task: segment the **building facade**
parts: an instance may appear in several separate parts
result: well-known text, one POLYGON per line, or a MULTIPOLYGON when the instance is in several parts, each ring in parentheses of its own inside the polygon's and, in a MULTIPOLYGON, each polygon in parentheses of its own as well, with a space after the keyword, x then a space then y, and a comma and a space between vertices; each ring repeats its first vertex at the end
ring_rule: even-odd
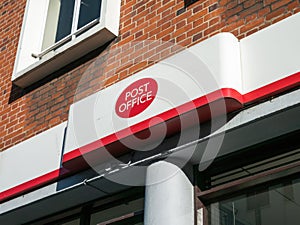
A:
POLYGON ((1 89, 0 118, 0 224, 58 224, 62 225, 179 224, 231 225, 299 224, 300 190, 299 172, 300 94, 299 88, 300 80, 300 2, 296 0, 169 0, 1 0, 0 5, 0 85, 1 89))

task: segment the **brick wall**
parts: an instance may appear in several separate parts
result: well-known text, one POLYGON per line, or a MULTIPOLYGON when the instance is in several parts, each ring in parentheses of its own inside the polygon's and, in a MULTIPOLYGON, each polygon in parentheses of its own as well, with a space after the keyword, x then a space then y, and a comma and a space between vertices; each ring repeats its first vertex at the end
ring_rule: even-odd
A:
POLYGON ((67 120, 69 106, 74 102, 131 75, 168 56, 184 48, 199 42, 219 32, 232 32, 237 38, 242 38, 300 11, 300 0, 215 0, 197 1, 187 7, 184 0, 122 0, 120 28, 120 36, 110 43, 60 70, 41 81, 24 90, 12 85, 11 78, 26 0, 0 0, 0 91, 1 95, 0 102, 0 151, 4 150, 49 128, 67 120))

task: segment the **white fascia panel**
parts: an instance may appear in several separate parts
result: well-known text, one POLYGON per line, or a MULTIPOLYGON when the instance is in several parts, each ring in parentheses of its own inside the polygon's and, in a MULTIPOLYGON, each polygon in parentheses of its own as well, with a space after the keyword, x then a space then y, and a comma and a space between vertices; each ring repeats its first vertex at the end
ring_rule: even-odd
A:
POLYGON ((66 141, 65 154, 71 151, 141 122, 147 119, 191 101, 223 88, 231 88, 241 92, 241 81, 239 51, 239 45, 238 41, 233 35, 226 33, 222 33, 210 39, 178 53, 119 82, 72 105, 69 112, 69 123, 67 131, 66 141), (158 89, 157 96, 148 108, 140 114, 131 118, 119 118, 115 112, 115 104, 122 91, 132 83, 143 78, 150 78, 155 79, 158 84, 158 89))
POLYGON ((231 87, 241 93, 242 91, 242 83, 240 51, 240 44, 237 38, 233 34, 229 33, 220 33, 204 41, 189 48, 189 50, 195 54, 204 63, 205 63, 213 75, 215 80, 220 88, 224 88, 231 87))
POLYGON ((281 79, 287 76, 292 75, 300 71, 300 65, 299 61, 300 57, 300 46, 299 42, 300 38, 300 13, 289 17, 273 25, 268 27, 245 38, 240 41, 241 45, 242 71, 243 79, 244 93, 247 93, 273 82, 281 79))
POLYGON ((4 181, 6 182, 0 182, 0 192, 5 191, 9 189, 41 176, 59 169, 60 168, 62 151, 64 134, 66 126, 66 122, 61 124, 29 139, 8 149, 0 154, 0 180, 4 181))

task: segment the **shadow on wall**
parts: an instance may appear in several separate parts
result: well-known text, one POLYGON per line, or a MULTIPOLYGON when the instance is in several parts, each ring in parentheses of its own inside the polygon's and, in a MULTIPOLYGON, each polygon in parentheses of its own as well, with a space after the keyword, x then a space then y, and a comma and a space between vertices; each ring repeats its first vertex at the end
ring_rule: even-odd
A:
MULTIPOLYGON (((9 104, 17 100, 27 94, 45 85, 55 79, 60 77, 69 72, 86 63, 96 57, 100 55, 113 41, 112 41, 87 54, 81 58, 73 62, 59 70, 53 73, 41 80, 29 86, 24 89, 12 84, 11 92, 10 93, 9 104)), ((76 91, 74 90, 68 90, 71 91, 76 91)))

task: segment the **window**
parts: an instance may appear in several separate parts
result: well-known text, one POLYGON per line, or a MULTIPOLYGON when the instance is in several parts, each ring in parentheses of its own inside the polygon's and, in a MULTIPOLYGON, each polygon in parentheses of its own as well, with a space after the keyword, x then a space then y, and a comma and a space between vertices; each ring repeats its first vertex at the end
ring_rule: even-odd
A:
POLYGON ((142 198, 143 199, 138 199, 127 203, 118 205, 112 208, 109 208, 105 210, 101 210, 92 214, 91 217, 90 221, 90 225, 118 225, 125 224, 138 225, 142 225, 143 223, 143 217, 144 199, 142 198))
POLYGON ((101 200, 99 202, 95 202, 67 211, 60 213, 56 215, 26 224, 27 225, 130 225, 143 225, 144 215, 144 198, 133 199, 129 198, 123 198, 116 201, 111 202, 103 204, 101 200))
POLYGON ((61 224, 62 225, 80 225, 80 219, 76 219, 76 220, 71 221, 61 224))
POLYGON ((12 79, 15 84, 22 87, 28 86, 61 68, 66 65, 108 42, 118 35, 120 12, 120 0, 27 0, 27 2, 17 54, 12 79))
MULTIPOLYGON (((80 33, 79 31, 84 32, 92 26, 99 22, 100 14, 101 0, 50 0, 49 5, 46 22, 42 48, 42 53, 48 52, 43 50, 54 48, 64 43, 62 40, 66 39, 66 41, 76 38, 80 33)), ((41 53, 35 57, 40 57, 43 55, 41 53)))
POLYGON ((214 225, 230 225, 234 224, 239 225, 280 225, 284 224, 289 225, 294 225, 299 224, 300 220, 299 210, 300 210, 300 179, 295 179, 287 182, 283 182, 273 186, 268 187, 264 190, 255 190, 246 194, 211 204, 209 208, 210 213, 209 224, 214 225))
POLYGON ((205 225, 278 225, 280 224, 293 225, 300 223, 300 184, 299 173, 300 169, 299 164, 300 157, 299 132, 294 132, 247 148, 230 155, 230 157, 221 157, 215 160, 206 171, 200 172, 196 178, 200 190, 198 194, 199 198, 205 206, 205 225))

